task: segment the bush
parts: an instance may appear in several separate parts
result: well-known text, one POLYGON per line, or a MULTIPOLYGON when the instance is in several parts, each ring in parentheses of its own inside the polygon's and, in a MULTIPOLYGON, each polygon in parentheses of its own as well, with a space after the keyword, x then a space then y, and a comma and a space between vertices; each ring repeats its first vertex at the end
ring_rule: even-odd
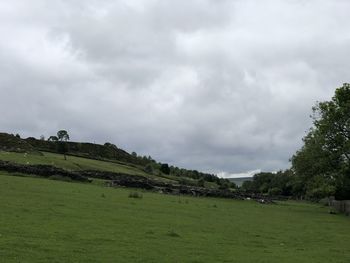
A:
POLYGON ((203 178, 202 178, 197 181, 197 185, 200 187, 204 187, 205 186, 205 182, 203 178))
POLYGON ((140 193, 136 192, 130 192, 129 194, 129 198, 135 198, 142 199, 143 197, 144 196, 140 193))
POLYGON ((180 235, 172 230, 168 232, 167 235, 171 237, 180 237, 180 235))
POLYGON ((170 175, 170 169, 168 164, 161 164, 160 171, 163 173, 168 175, 169 173, 170 175))
POLYGON ((226 183, 222 183, 219 187, 220 190, 228 190, 229 189, 229 185, 226 183))
POLYGON ((145 168, 144 169, 145 172, 149 174, 153 174, 153 168, 151 164, 147 164, 145 168))
POLYGON ((282 190, 280 188, 276 187, 272 188, 271 187, 268 191, 268 195, 271 196, 275 196, 280 195, 282 194, 282 190))
POLYGON ((330 195, 326 188, 321 187, 317 187, 319 188, 313 188, 309 190, 308 190, 306 194, 308 198, 315 200, 319 200, 326 197, 330 195))
POLYGON ((230 182, 229 184, 230 188, 237 189, 237 185, 233 182, 230 182))

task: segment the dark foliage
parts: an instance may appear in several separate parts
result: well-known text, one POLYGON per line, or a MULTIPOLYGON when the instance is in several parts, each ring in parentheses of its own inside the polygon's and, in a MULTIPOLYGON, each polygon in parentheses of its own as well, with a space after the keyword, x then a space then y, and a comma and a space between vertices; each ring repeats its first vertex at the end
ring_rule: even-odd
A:
POLYGON ((143 195, 141 193, 137 192, 130 192, 128 197, 131 198, 142 199, 143 197, 143 195))
POLYGON ((299 180, 303 182, 302 190, 305 194, 316 198, 333 195, 338 199, 350 199, 350 103, 350 84, 345 83, 342 87, 336 89, 334 97, 330 101, 320 102, 313 108, 313 127, 304 139, 304 146, 292 157, 292 168, 299 180))
POLYGON ((350 199, 350 84, 345 84, 341 87, 335 90, 335 94, 331 101, 319 102, 313 109, 313 125, 308 134, 303 138, 304 146, 292 156, 292 169, 275 173, 260 173, 254 176, 253 181, 243 183, 242 188, 245 192, 255 193, 259 193, 273 196, 278 195, 291 196, 316 200, 334 195, 338 200, 350 199))
POLYGON ((166 164, 161 164, 160 171, 165 174, 170 174, 170 170, 169 165, 165 163, 166 164))

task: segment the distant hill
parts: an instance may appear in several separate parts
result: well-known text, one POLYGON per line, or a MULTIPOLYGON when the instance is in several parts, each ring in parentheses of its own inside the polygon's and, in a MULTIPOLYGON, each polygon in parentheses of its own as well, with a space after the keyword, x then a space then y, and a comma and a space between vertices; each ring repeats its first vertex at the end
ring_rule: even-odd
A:
POLYGON ((234 183, 238 186, 241 187, 243 183, 243 182, 248 181, 252 181, 253 179, 253 177, 241 177, 237 178, 228 178, 228 180, 234 183))

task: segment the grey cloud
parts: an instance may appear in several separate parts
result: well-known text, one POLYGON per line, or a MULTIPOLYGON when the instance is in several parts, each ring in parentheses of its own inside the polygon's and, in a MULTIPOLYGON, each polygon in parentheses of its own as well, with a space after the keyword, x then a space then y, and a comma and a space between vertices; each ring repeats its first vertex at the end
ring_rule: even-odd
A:
POLYGON ((311 124, 309 117, 314 101, 329 99, 336 88, 348 80, 347 59, 350 49, 350 24, 347 12, 350 6, 347 1, 216 1, 212 0, 162 1, 157 0, 147 1, 56 1, 31 0, 23 2, 15 1, 0 3, 0 107, 2 114, 0 125, 3 131, 18 132, 26 136, 50 135, 62 127, 70 131, 72 139, 100 142, 110 141, 125 149, 152 156, 158 160, 189 168, 225 174, 238 173, 260 169, 273 171, 289 167, 288 159, 301 145, 301 139, 311 124))

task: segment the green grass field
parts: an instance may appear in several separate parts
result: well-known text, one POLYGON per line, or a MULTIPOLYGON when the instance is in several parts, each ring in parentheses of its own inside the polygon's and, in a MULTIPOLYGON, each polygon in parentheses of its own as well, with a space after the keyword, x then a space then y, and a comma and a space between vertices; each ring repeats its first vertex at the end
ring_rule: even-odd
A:
MULTIPOLYGON (((119 173, 123 173, 131 175, 138 175, 152 178, 167 182, 174 182, 179 179, 170 175, 160 175, 158 176, 149 174, 143 171, 142 167, 135 165, 126 164, 109 161, 96 160, 82 157, 72 156, 67 156, 67 160, 64 160, 63 154, 58 154, 46 152, 40 152, 43 154, 31 153, 23 153, 0 151, 0 160, 13 162, 23 164, 36 165, 34 164, 52 165, 64 169, 73 171, 86 170, 99 170, 119 173)), ((207 182, 207 186, 213 188, 218 187, 208 183, 207 182)), ((192 180, 188 178, 189 182, 192 180)))
POLYGON ((39 164, 52 165, 61 168, 74 171, 81 170, 100 170, 114 172, 124 173, 133 175, 152 176, 142 171, 142 169, 136 166, 125 165, 117 163, 97 160, 79 157, 73 156, 67 156, 67 160, 64 160, 63 155, 52 153, 42 152, 43 155, 32 153, 21 153, 0 151, 0 160, 9 161, 24 164, 39 164))
POLYGON ((264 262, 268 263, 275 262, 350 262, 350 219, 344 216, 328 214, 326 208, 319 205, 291 202, 286 202, 275 205, 262 205, 252 201, 240 201, 221 199, 181 197, 143 192, 143 199, 129 198, 130 189, 114 189, 90 184, 72 183, 36 178, 10 176, 4 172, 0 172, 0 262, 264 262))

